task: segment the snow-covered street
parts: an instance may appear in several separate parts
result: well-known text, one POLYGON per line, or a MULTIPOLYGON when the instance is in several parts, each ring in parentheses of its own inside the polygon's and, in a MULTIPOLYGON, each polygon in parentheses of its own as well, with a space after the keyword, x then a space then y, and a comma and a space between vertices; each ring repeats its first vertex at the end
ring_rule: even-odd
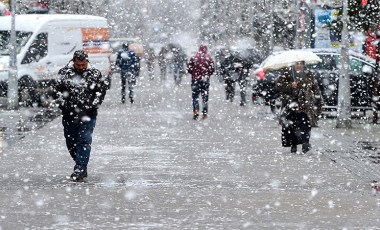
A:
POLYGON ((321 120, 320 127, 312 129, 311 143, 314 149, 305 155, 291 154, 289 148, 281 147, 281 128, 273 118, 268 107, 250 104, 244 107, 239 106, 239 97, 232 103, 225 101, 223 85, 214 78, 211 82, 208 120, 192 120, 190 76, 185 76, 182 86, 176 87, 171 76, 164 82, 160 82, 157 73, 155 80, 150 81, 144 70, 136 86, 136 99, 133 105, 120 103, 119 76, 114 74, 112 85, 100 110, 94 134, 87 183, 76 183, 69 180, 74 164, 66 148, 60 116, 40 129, 32 131, 17 143, 3 150, 0 156, 0 229, 185 229, 372 229, 380 226, 380 195, 370 187, 371 180, 380 179, 380 168, 373 156, 378 156, 380 127, 364 121, 353 120, 353 130, 335 129, 336 119, 321 120))

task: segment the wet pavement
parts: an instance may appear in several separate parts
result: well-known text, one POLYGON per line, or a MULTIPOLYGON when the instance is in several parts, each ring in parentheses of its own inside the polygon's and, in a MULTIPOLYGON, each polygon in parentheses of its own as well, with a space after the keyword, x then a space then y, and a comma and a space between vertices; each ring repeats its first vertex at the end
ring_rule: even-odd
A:
MULTIPOLYGON (((17 141, 25 137, 30 132, 41 128, 49 122, 58 116, 60 112, 56 109, 47 108, 41 107, 21 107, 17 110, 7 110, 6 106, 1 107, 0 105, 0 130, 1 142, 3 147, 8 145, 17 143, 17 141)), ((0 101, 5 101, 7 100, 1 97, 0 101)))
POLYGON ((380 196, 370 185, 372 180, 380 178, 380 168, 376 158, 379 148, 380 126, 371 124, 366 120, 354 120, 352 129, 335 129, 335 119, 321 120, 320 127, 313 129, 311 141, 314 150, 306 154, 291 154, 289 148, 281 148, 281 128, 273 118, 268 107, 250 104, 240 108, 238 98, 232 103, 224 101, 223 85, 214 78, 211 83, 209 119, 196 121, 192 120, 190 82, 187 75, 181 87, 175 87, 171 78, 165 82, 151 81, 146 78, 138 80, 135 104, 120 104, 119 80, 115 78, 100 111, 95 129, 87 183, 73 183, 67 178, 72 171, 73 163, 66 149, 60 118, 55 119, 40 128, 32 129, 16 144, 7 146, 0 155, 0 229, 7 229, 325 229, 376 229, 380 224, 380 196))

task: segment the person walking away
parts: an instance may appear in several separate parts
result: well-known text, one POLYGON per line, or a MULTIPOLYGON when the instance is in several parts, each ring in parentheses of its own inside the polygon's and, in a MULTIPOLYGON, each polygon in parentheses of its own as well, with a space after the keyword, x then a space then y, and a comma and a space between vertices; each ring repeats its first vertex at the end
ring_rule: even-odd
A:
POLYGON ((146 57, 145 59, 147 67, 149 78, 150 80, 154 80, 154 71, 156 60, 156 56, 153 48, 152 47, 148 47, 146 51, 146 57))
POLYGON ((136 79, 139 73, 140 66, 139 63, 139 59, 134 51, 130 50, 129 51, 128 44, 123 44, 123 49, 118 52, 116 60, 116 65, 120 66, 121 74, 121 103, 125 104, 126 90, 126 85, 128 82, 128 86, 130 103, 134 104, 134 87, 136 84, 136 79))
POLYGON ((245 106, 247 102, 246 101, 246 94, 249 76, 249 72, 251 67, 252 69, 252 64, 247 60, 241 57, 237 57, 234 64, 235 64, 235 71, 237 71, 239 77, 237 81, 239 85, 240 89, 240 106, 245 106))
POLYGON ((214 62, 210 56, 207 51, 208 50, 206 45, 201 45, 198 51, 195 56, 191 57, 187 65, 187 69, 188 73, 190 73, 192 78, 191 83, 192 95, 193 115, 193 119, 197 120, 199 116, 199 95, 201 95, 203 103, 202 102, 203 107, 202 112, 202 118, 204 119, 208 117, 208 100, 209 96, 210 76, 215 72, 215 66, 214 62))
POLYGON ((168 51, 166 47, 162 47, 162 48, 159 53, 158 58, 158 62, 160 69, 160 77, 161 81, 167 80, 166 79, 167 67, 168 61, 167 57, 168 51))
POLYGON ((83 181, 87 176, 87 166, 89 162, 92 140, 92 136, 96 122, 98 108, 102 103, 106 94, 107 86, 100 71, 92 67, 88 60, 88 55, 82 50, 78 50, 74 52, 73 58, 64 68, 60 69, 58 73, 60 77, 54 85, 56 96, 55 100, 62 112, 62 121, 67 148, 72 158, 75 162, 74 171, 69 178, 75 181, 83 181))
POLYGON ((239 77, 237 72, 236 71, 236 62, 235 57, 230 53, 232 52, 228 50, 224 53, 225 57, 223 61, 222 61, 220 65, 221 73, 223 77, 226 96, 226 100, 232 102, 233 102, 235 94, 235 84, 239 77))
POLYGON ((224 61, 226 56, 227 56, 227 52, 230 51, 226 48, 221 48, 216 52, 214 57, 215 61, 215 74, 219 82, 224 82, 223 75, 223 71, 221 67, 221 63, 224 61))
POLYGON ((321 92, 313 73, 305 69, 305 62, 301 61, 289 68, 286 68, 281 76, 276 80, 276 87, 281 95, 283 103, 283 113, 280 119, 280 123, 282 124, 282 147, 291 147, 291 152, 293 153, 297 152, 297 145, 302 143, 302 152, 304 153, 308 152, 311 148, 309 141, 311 131, 311 127, 316 125, 318 116, 321 113, 323 104, 321 92))
POLYGON ((182 77, 185 72, 186 56, 182 49, 180 48, 177 48, 173 49, 173 70, 174 80, 176 85, 180 85, 182 80, 182 77))

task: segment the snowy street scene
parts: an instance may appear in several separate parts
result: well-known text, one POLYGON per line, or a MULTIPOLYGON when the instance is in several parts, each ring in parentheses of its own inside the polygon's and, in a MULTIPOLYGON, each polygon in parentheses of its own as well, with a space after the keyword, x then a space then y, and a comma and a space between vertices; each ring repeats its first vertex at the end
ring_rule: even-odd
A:
POLYGON ((0 0, 0 230, 113 229, 321 229, 380 229, 380 1, 374 0, 98 0, 91 1, 72 0, 0 0))
POLYGON ((380 128, 358 120, 354 122, 354 128, 349 130, 335 129, 336 119, 322 119, 319 127, 312 130, 311 142, 313 149, 305 154, 291 154, 288 148, 281 147, 281 127, 273 117, 268 107, 250 104, 245 107, 224 100, 223 86, 214 77, 211 81, 209 119, 192 121, 191 102, 191 90, 188 76, 184 77, 183 85, 176 87, 172 78, 164 82, 150 81, 144 70, 136 85, 136 99, 134 104, 120 104, 119 75, 114 75, 113 82, 99 113, 94 135, 87 183, 70 182, 69 177, 74 163, 70 157, 65 146, 61 119, 57 118, 40 129, 29 132, 23 139, 3 150, 1 154, 1 186, 0 225, 2 229, 182 229, 306 229, 315 228, 370 229, 378 226, 379 206, 379 196, 370 186, 371 181, 380 178, 378 162, 370 156, 377 156, 380 128))

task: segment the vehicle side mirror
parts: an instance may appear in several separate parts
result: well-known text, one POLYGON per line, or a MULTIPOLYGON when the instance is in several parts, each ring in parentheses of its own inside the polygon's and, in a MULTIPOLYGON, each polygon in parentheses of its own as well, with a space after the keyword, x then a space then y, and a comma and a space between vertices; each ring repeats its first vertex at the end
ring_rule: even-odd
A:
POLYGON ((368 65, 363 65, 362 70, 363 73, 368 74, 369 74, 369 75, 373 73, 373 68, 368 65))

